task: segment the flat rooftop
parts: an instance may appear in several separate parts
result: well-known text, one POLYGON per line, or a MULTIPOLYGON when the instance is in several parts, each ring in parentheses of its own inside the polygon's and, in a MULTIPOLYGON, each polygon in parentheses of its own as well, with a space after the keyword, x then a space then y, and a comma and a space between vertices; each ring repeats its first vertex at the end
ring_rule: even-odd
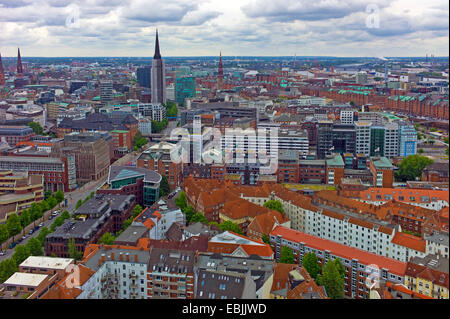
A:
POLYGON ((36 274, 26 273, 16 272, 9 278, 3 283, 6 285, 23 286, 36 287, 40 285, 48 276, 49 275, 40 274, 36 274))
POLYGON ((74 261, 73 259, 65 258, 50 257, 40 256, 29 256, 27 259, 20 264, 20 268, 21 267, 43 268, 48 269, 63 270, 67 268, 69 264, 73 263, 74 261))

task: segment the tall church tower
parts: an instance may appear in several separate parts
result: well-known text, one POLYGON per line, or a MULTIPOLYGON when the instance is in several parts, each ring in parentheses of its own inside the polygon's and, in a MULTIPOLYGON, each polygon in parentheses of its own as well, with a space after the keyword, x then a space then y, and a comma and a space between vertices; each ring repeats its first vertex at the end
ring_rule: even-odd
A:
POLYGON ((23 75, 23 70, 21 58, 20 51, 19 47, 18 49, 17 66, 17 73, 21 75, 22 73, 23 75))
POLYGON ((4 85, 5 83, 5 78, 4 71, 2 63, 1 54, 0 55, 0 86, 4 85))
POLYGON ((158 34, 158 30, 156 30, 155 53, 152 61, 151 78, 151 89, 152 95, 151 99, 152 103, 158 103, 165 104, 167 100, 166 95, 166 84, 165 65, 164 61, 161 57, 159 43, 158 34))
POLYGON ((221 52, 220 53, 220 57, 218 69, 217 87, 218 90, 222 90, 223 88, 223 79, 224 77, 223 72, 223 68, 221 52))

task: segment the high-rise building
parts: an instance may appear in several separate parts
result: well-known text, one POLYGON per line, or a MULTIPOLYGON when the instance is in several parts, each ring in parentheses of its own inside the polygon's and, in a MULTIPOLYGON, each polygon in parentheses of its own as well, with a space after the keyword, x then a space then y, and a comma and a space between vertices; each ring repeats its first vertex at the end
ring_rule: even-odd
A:
POLYGON ((111 81, 103 81, 101 82, 100 83, 100 100, 102 105, 105 106, 109 104, 113 101, 113 86, 111 81))
POLYGON ((356 139, 356 143, 355 150, 356 154, 363 154, 367 156, 371 155, 370 154, 370 132, 371 122, 361 121, 356 121, 355 123, 356 139))
POLYGON ((333 121, 329 120, 322 120, 318 122, 317 129, 317 157, 320 159, 325 159, 326 155, 331 155, 333 150, 333 121))
POLYGON ((384 125, 385 129, 384 154, 385 157, 389 158, 393 158, 398 156, 399 152, 399 139, 398 124, 396 123, 387 123, 384 125))
POLYGON ((5 80, 4 71, 2 63, 1 54, 0 55, 0 85, 4 85, 5 84, 5 80))
POLYGON ((367 74, 367 73, 363 71, 356 73, 356 77, 355 80, 357 84, 367 84, 367 79, 368 81, 367 74))
POLYGON ((165 69, 165 65, 164 61, 161 57, 159 45, 158 32, 156 29, 155 53, 152 62, 151 79, 152 99, 152 103, 160 103, 165 104, 167 99, 166 94, 166 86, 165 69))
POLYGON ((372 125, 371 130, 370 139, 371 137, 370 146, 370 155, 373 156, 384 156, 385 131, 385 127, 383 126, 373 126, 372 125))
POLYGON ((149 66, 145 66, 137 69, 137 80, 138 84, 142 87, 150 88, 151 86, 151 67, 149 66))
POLYGON ((355 128, 353 124, 333 124, 333 151, 340 154, 344 153, 348 153, 355 154, 355 128))
POLYGON ((415 155, 417 152, 417 133, 413 125, 407 122, 402 121, 398 123, 399 127, 399 132, 398 130, 399 138, 399 156, 405 157, 411 155, 415 155))
POLYGON ((340 113, 340 119, 342 124, 353 124, 354 120, 354 111, 352 110, 342 110, 340 113))
POLYGON ((218 90, 221 90, 223 87, 223 79, 224 77, 223 72, 223 68, 221 52, 220 53, 220 57, 218 69, 217 87, 218 90))
POLYGON ((175 99, 177 103, 184 103, 185 99, 186 98, 190 98, 195 97, 196 93, 196 79, 193 77, 179 77, 181 78, 176 78, 175 93, 175 99))
POLYGON ((18 53, 17 64, 17 74, 23 74, 23 70, 21 58, 20 51, 19 47, 18 49, 18 53))

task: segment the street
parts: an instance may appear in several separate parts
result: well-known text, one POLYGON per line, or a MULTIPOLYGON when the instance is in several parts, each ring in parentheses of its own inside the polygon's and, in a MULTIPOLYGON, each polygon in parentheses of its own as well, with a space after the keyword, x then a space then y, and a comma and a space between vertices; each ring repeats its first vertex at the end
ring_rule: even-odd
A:
MULTIPOLYGON (((26 234, 28 236, 28 231, 40 223, 43 222, 45 227, 50 228, 50 226, 55 219, 50 220, 48 219, 52 212, 56 210, 64 211, 65 210, 72 214, 75 210, 76 204, 80 199, 85 199, 93 191, 104 184, 108 177, 107 175, 101 179, 96 181, 92 181, 69 193, 65 193, 65 197, 67 200, 67 207, 63 207, 63 203, 57 206, 51 211, 47 211, 42 218, 37 220, 23 229, 21 233, 15 236, 14 239, 16 240, 26 234)), ((4 251, 7 253, 3 256, 0 256, 0 262, 11 257, 14 253, 15 246, 13 249, 9 249, 9 245, 13 240, 11 238, 1 245, 0 251, 4 251)), ((124 165, 128 162, 133 161, 137 158, 138 154, 137 152, 132 152, 127 154, 113 163, 112 166, 124 165)), ((35 232, 18 244, 26 244, 29 239, 38 235, 41 229, 41 228, 35 232)), ((146 150, 147 145, 142 148, 146 150)))

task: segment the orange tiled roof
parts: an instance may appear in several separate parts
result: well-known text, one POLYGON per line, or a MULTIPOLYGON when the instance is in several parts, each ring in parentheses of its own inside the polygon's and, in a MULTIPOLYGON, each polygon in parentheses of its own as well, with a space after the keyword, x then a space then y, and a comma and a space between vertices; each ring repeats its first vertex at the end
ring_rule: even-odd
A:
POLYGON ((297 243, 304 242, 309 247, 323 251, 328 250, 334 255, 347 259, 351 259, 355 258, 359 260, 359 262, 367 265, 374 264, 378 265, 379 268, 384 268, 389 269, 389 271, 400 276, 404 276, 406 269, 406 263, 378 255, 359 249, 351 247, 335 242, 300 232, 281 226, 277 226, 270 234, 275 236, 280 235, 285 239, 297 243))
POLYGON ((278 211, 271 210, 269 212, 256 216, 253 221, 249 224, 248 229, 252 229, 260 233, 265 234, 269 234, 273 228, 276 223, 282 224, 290 220, 278 211))
POLYGON ((425 253, 426 251, 426 243, 423 239, 416 236, 401 232, 397 232, 394 236, 392 240, 392 243, 412 249, 418 251, 425 253))
POLYGON ((377 188, 373 187, 359 193, 359 198, 363 200, 385 201, 385 195, 391 195, 394 200, 402 202, 411 203, 421 203, 421 196, 428 197, 430 201, 433 197, 438 200, 449 201, 449 190, 440 190, 414 189, 377 188), (376 195, 380 195, 382 200, 376 199, 376 195), (409 198, 414 196, 415 200, 414 201, 409 198), (401 196, 404 199, 400 199, 401 196))
POLYGON ((394 284, 390 282, 387 282, 385 283, 386 287, 387 287, 400 292, 408 294, 419 299, 435 299, 431 297, 426 295, 415 292, 411 290, 410 290, 404 286, 399 284, 394 284))
POLYGON ((289 278, 289 272, 297 268, 299 266, 296 264, 274 263, 273 274, 273 281, 271 289, 271 293, 282 289, 288 288, 289 278))
POLYGON ((318 286, 303 266, 297 269, 304 279, 304 281, 296 286, 295 288, 287 292, 287 299, 303 299, 303 295, 307 293, 315 292, 323 299, 328 299, 325 292, 323 287, 318 286))

